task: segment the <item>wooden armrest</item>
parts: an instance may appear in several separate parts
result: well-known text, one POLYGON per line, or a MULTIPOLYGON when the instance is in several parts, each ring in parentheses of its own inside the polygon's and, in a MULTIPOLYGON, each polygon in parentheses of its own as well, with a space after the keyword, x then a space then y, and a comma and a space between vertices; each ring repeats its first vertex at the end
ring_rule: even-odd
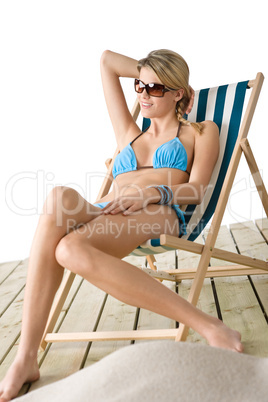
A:
POLYGON ((112 161, 112 158, 108 158, 107 160, 106 158, 105 164, 107 169, 108 169, 112 161))

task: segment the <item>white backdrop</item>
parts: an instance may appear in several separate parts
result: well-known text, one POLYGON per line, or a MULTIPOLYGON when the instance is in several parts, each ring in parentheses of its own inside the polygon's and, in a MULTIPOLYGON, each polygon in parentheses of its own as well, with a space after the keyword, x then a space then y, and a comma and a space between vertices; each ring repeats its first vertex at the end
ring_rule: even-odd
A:
MULTIPOLYGON (((35 0, 1 0, 0 5, 0 105, 1 160, 0 184, 1 188, 1 217, 0 262, 19 259, 28 257, 32 238, 43 203, 48 192, 55 185, 69 185, 75 188, 90 201, 95 201, 105 167, 104 160, 112 154, 116 145, 103 97, 99 69, 100 56, 106 48, 137 58, 143 58, 151 49, 168 48, 179 52, 189 64, 191 73, 191 85, 196 89, 254 78, 258 70, 267 75, 267 9, 265 0, 246 1, 228 0, 222 2, 203 0, 182 1, 176 0, 137 0, 131 4, 124 0, 81 1, 35 0)), ((262 218, 264 214, 244 162, 235 180, 235 186, 223 221, 227 224, 248 219, 262 218)), ((250 141, 266 183, 268 182, 267 127, 266 123, 268 99, 267 82, 265 82, 249 136, 250 141)), ((130 107, 135 99, 132 80, 124 80, 123 83, 130 107)))

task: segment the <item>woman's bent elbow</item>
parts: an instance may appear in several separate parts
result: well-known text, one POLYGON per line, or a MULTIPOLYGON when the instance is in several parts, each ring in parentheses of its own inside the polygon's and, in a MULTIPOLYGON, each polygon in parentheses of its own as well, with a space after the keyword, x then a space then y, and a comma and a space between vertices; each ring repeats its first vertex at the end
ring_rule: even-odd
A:
POLYGON ((107 50, 103 51, 103 52, 101 56, 101 59, 100 60, 101 66, 104 66, 108 64, 112 53, 110 50, 107 50))

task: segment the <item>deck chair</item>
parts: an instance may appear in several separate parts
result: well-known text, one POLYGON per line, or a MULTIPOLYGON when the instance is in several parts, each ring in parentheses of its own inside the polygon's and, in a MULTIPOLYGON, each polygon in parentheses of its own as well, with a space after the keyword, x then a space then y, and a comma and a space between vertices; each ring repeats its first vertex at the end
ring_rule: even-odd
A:
MULTIPOLYGON (((228 199, 242 153, 244 154, 254 180, 265 211, 268 217, 268 197, 264 184, 247 138, 248 133, 264 78, 261 72, 253 80, 196 91, 194 107, 187 117, 189 121, 213 120, 219 126, 220 140, 220 154, 212 175, 210 183, 202 203, 198 205, 189 205, 184 207, 186 222, 186 235, 181 238, 163 234, 157 239, 150 240, 138 247, 132 254, 146 257, 150 267, 147 272, 158 278, 179 281, 181 274, 179 270, 173 270, 156 272, 154 254, 172 250, 184 250, 200 255, 199 265, 194 273, 194 279, 188 297, 189 302, 196 306, 206 275, 213 276, 213 271, 207 273, 211 257, 231 262, 235 264, 227 269, 232 270, 234 275, 244 269, 246 275, 248 269, 257 269, 263 273, 268 271, 268 263, 262 260, 245 256, 215 248, 215 244, 228 199), (211 219, 205 245, 193 242, 211 219), (251 90, 245 113, 243 113, 246 90, 251 90)), ((75 276, 72 272, 67 272, 54 302, 41 344, 41 349, 45 348, 48 342, 71 341, 164 339, 173 339, 177 341, 184 341, 188 333, 188 328, 180 324, 178 329, 143 330, 81 333, 52 333, 55 324, 75 276)), ((112 173, 113 161, 120 150, 117 149, 112 159, 106 161, 107 173, 97 199, 99 199, 108 193, 112 182, 112 173)), ((135 121, 139 114, 139 106, 136 102, 132 111, 135 121)), ((143 123, 143 130, 150 123, 145 119, 143 123)))

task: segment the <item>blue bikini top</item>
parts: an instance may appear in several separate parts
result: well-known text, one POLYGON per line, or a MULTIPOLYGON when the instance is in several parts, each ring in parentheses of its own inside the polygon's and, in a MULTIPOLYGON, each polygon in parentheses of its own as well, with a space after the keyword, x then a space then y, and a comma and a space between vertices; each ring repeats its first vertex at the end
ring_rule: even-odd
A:
POLYGON ((152 168, 156 169, 161 168, 171 168, 178 169, 190 174, 187 170, 187 154, 185 149, 178 137, 181 125, 179 123, 178 131, 176 137, 159 146, 156 150, 153 156, 153 166, 149 166, 137 167, 137 160, 132 145, 142 134, 148 130, 148 129, 142 132, 132 141, 116 156, 112 172, 114 179, 120 174, 145 168, 152 168))

